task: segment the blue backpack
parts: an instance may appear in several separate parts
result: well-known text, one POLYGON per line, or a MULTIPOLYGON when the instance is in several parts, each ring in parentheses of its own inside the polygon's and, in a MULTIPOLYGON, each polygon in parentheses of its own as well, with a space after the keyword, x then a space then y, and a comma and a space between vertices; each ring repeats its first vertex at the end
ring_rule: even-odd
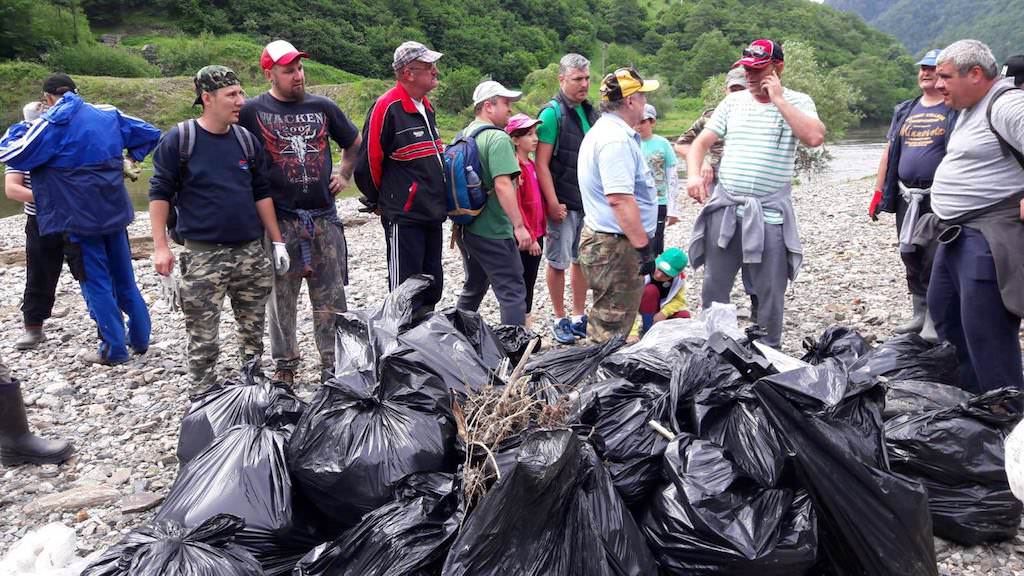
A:
POLYGON ((501 130, 492 124, 475 128, 468 136, 460 132, 446 149, 444 153, 445 173, 447 190, 446 194, 448 217, 456 224, 462 225, 469 224, 480 213, 487 201, 488 191, 481 180, 481 168, 476 138, 484 130, 501 130))

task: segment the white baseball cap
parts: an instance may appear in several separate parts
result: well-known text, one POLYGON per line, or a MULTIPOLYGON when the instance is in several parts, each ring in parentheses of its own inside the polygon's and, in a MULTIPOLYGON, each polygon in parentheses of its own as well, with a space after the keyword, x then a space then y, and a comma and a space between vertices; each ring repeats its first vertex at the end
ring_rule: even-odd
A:
POLYGON ((522 96, 522 92, 508 89, 498 82, 490 79, 479 84, 475 89, 473 95, 473 102, 475 106, 493 97, 506 97, 513 101, 519 100, 522 96))

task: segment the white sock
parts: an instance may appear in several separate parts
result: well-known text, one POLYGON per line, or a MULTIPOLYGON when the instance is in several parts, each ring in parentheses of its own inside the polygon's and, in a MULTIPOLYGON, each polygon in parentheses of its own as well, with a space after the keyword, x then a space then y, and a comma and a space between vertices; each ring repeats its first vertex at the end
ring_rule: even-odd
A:
POLYGON ((574 323, 578 323, 582 322, 582 315, 574 315, 572 316, 571 317, 571 321, 574 323))

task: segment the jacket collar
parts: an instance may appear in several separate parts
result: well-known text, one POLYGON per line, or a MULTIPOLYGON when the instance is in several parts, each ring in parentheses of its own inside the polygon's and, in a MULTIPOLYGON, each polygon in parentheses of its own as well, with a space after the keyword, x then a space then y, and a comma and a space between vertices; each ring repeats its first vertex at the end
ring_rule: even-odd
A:
POLYGON ((64 124, 69 122, 71 118, 83 104, 84 102, 80 96, 71 92, 67 92, 62 97, 55 105, 43 113, 42 117, 52 124, 64 124))
MULTIPOLYGON (((397 91, 401 99, 404 111, 408 113, 418 113, 418 110, 413 100, 401 83, 396 82, 395 88, 397 91)), ((425 94, 422 101, 426 109, 435 112, 429 100, 425 94)))

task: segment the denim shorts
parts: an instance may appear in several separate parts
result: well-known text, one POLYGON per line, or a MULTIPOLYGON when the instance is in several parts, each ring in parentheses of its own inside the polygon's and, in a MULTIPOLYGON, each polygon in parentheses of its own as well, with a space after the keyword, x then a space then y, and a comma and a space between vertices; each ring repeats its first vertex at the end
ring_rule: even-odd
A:
POLYGON ((571 264, 578 263, 580 237, 584 223, 584 214, 582 210, 568 210, 566 216, 560 223, 548 218, 547 223, 544 254, 550 266, 559 270, 566 270, 571 264))

